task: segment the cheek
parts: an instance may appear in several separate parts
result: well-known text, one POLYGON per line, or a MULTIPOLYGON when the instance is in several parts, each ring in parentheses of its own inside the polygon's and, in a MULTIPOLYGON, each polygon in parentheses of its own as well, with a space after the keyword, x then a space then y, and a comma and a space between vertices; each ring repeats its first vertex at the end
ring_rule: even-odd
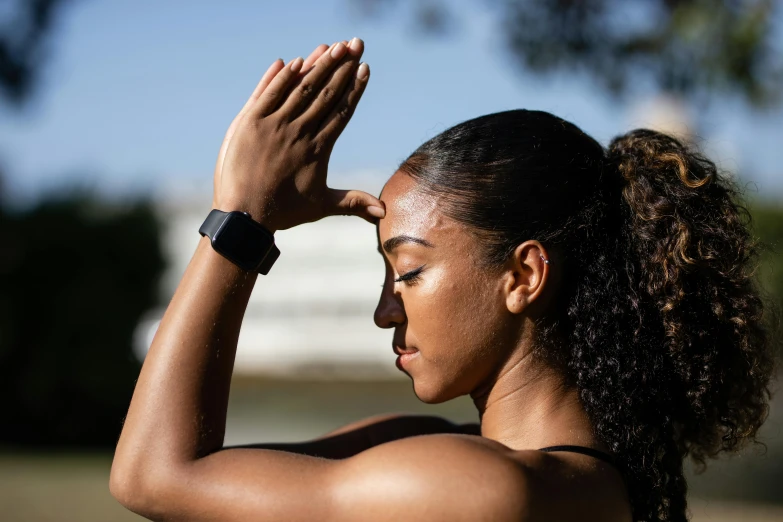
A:
POLYGON ((409 310, 408 317, 409 324, 426 366, 426 371, 414 376, 430 388, 436 388, 443 393, 451 391, 454 395, 468 393, 494 365, 503 347, 497 342, 502 326, 503 313, 498 305, 499 299, 491 281, 472 274, 446 273, 429 274, 425 285, 420 286, 416 296, 417 310, 409 310))

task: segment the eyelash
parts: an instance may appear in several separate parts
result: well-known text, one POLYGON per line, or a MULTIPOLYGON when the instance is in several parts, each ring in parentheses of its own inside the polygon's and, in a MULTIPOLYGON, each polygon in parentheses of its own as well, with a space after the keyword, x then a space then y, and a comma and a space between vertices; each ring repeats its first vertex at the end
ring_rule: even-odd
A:
POLYGON ((393 281, 396 282, 405 282, 407 285, 412 286, 416 284, 420 279, 420 275, 424 267, 423 266, 402 275, 393 281))

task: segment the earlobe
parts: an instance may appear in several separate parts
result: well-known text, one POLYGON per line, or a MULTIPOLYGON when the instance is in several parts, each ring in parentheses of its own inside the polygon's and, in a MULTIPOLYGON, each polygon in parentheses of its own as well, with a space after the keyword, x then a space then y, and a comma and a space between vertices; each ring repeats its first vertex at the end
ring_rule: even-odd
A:
POLYGON ((513 314, 520 314, 527 308, 528 302, 527 293, 528 295, 528 287, 524 273, 524 264, 518 262, 519 258, 516 251, 510 268, 505 274, 504 288, 506 296, 506 308, 513 314))
POLYGON ((519 314, 525 310, 528 306, 528 302, 525 293, 520 291, 518 286, 515 290, 507 295, 506 304, 509 311, 513 314, 519 314))

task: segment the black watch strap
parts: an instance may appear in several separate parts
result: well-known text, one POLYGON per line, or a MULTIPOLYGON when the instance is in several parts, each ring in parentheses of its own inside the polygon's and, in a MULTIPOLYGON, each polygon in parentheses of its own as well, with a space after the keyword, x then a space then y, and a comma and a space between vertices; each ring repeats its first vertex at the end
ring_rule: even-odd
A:
POLYGON ((225 219, 227 213, 216 209, 212 209, 199 229, 199 233, 203 236, 206 235, 212 239, 225 219))
POLYGON ((203 236, 208 236, 212 241, 212 245, 219 253, 244 269, 256 270, 263 275, 267 275, 272 266, 281 253, 274 243, 274 235, 260 224, 252 220, 249 214, 245 212, 224 212, 213 208, 199 229, 199 233, 203 236), (264 250, 261 254, 257 264, 255 258, 253 261, 255 268, 243 265, 239 261, 234 253, 218 249, 215 243, 215 236, 226 221, 230 214, 241 214, 258 234, 257 240, 265 246, 264 250))

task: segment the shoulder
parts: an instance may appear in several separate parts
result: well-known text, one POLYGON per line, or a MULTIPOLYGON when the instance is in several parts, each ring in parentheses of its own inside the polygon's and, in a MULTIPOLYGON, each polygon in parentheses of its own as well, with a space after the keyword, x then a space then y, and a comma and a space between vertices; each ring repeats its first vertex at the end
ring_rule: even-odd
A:
POLYGON ((502 445, 487 439, 457 434, 436 434, 411 437, 376 446, 341 463, 331 481, 333 501, 338 505, 345 504, 368 514, 374 520, 426 519, 431 520, 465 520, 528 521, 526 495, 529 490, 529 478, 524 465, 506 455, 502 445))
POLYGON ((622 482, 614 469, 583 456, 555 455, 534 450, 515 451, 497 442, 481 437, 458 434, 439 434, 412 437, 377 446, 354 457, 340 467, 340 476, 335 477, 333 497, 337 502, 347 502, 354 506, 366 502, 365 509, 378 512, 373 520, 387 520, 379 517, 384 513, 394 513, 388 520, 417 519, 425 515, 428 520, 480 520, 530 522, 542 520, 583 520, 586 512, 601 520, 630 520, 622 482))

